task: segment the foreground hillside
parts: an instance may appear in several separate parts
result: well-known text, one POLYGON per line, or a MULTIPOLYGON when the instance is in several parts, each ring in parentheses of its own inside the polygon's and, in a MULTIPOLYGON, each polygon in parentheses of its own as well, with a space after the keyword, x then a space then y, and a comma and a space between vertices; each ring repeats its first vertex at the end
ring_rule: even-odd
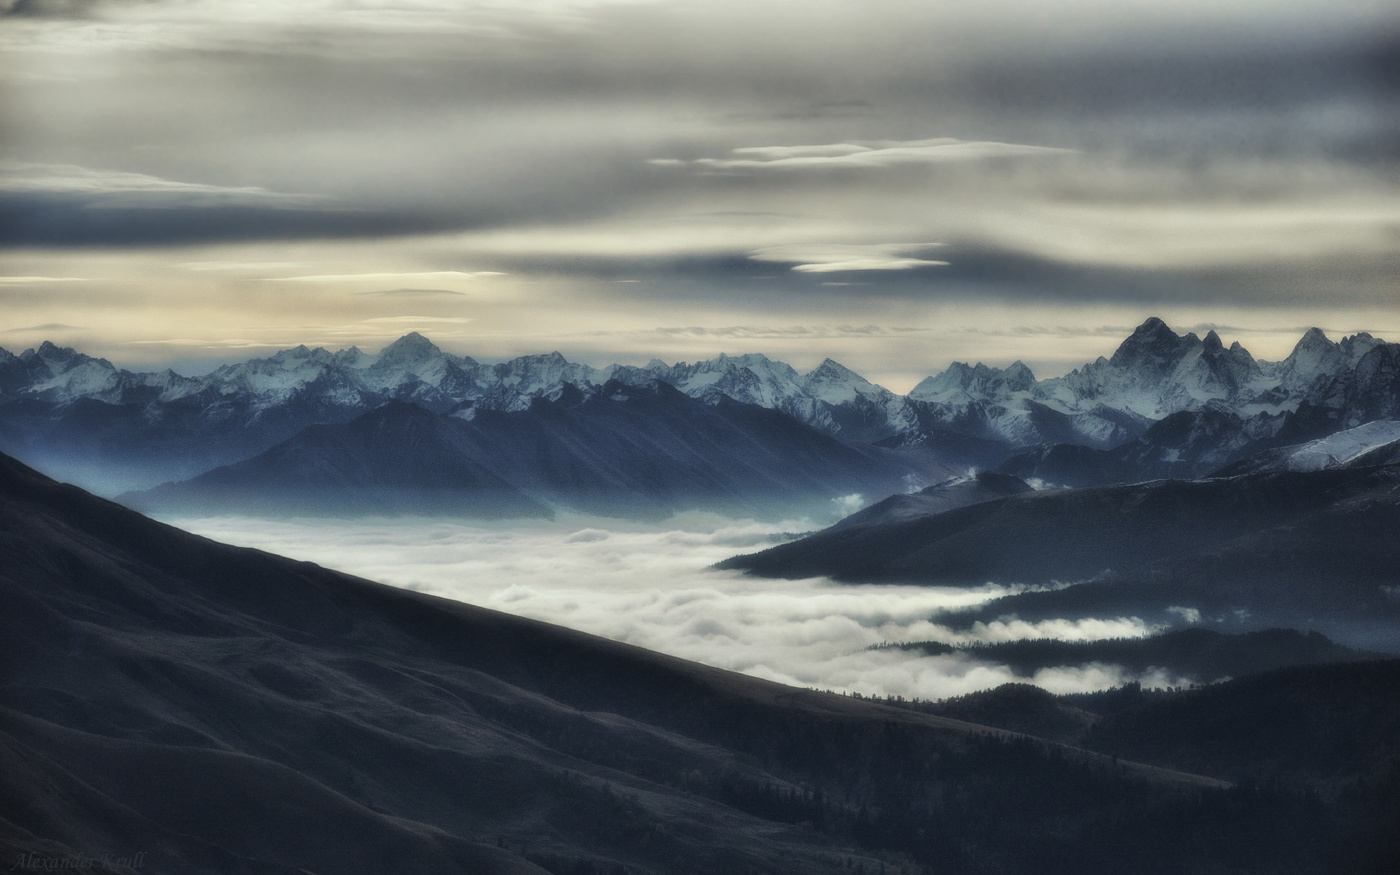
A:
POLYGON ((531 621, 382 586, 251 550, 226 547, 165 527, 0 457, 0 758, 0 845, 9 853, 68 860, 145 852, 142 871, 159 872, 900 872, 1320 872, 1353 862, 1352 850, 1332 841, 1333 810, 1295 790, 1236 790, 1213 778, 1163 770, 886 705, 783 687, 531 621))

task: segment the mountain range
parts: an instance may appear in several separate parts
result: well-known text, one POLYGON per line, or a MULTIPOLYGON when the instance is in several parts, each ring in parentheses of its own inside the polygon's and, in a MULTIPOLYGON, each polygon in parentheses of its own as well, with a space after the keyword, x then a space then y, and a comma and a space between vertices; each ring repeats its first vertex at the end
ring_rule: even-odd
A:
POLYGON ((1089 701, 1056 699, 1014 686, 948 705, 873 700, 785 687, 529 620, 378 584, 265 553, 221 545, 152 521, 0 456, 0 850, 16 870, 84 867, 131 873, 552 873, 556 875, 799 873, 1245 873, 1379 872, 1394 856, 1393 814, 1400 809, 1400 773, 1395 768, 1400 674, 1395 659, 1287 669, 1192 691, 1151 694, 1126 688, 1089 701), (1075 741, 1066 744, 990 725, 1064 726, 1075 741))
MULTIPOLYGON (((1113 353, 1059 377, 1039 380, 1019 361, 1003 369, 957 362, 899 396, 829 359, 807 374, 758 354, 666 365, 592 367, 570 362, 557 352, 490 364, 444 352, 419 334, 409 334, 374 354, 298 347, 189 378, 172 372, 136 373, 50 343, 15 355, 0 349, 0 448, 62 476, 112 494, 192 477, 258 456, 316 426, 343 426, 393 401, 412 404, 436 415, 468 422, 486 413, 540 416, 543 404, 578 410, 581 402, 667 386, 688 398, 716 407, 725 401, 766 409, 848 446, 896 451, 914 488, 938 482, 957 469, 996 467, 1030 482, 1072 486, 1203 475, 1263 451, 1321 438, 1374 420, 1400 417, 1400 346, 1361 333, 1335 342, 1311 328, 1282 362, 1258 361, 1237 342, 1226 348, 1216 333, 1178 335, 1158 318, 1147 319, 1113 353)), ((507 482, 514 489, 551 478, 536 469, 507 482)), ((527 503, 558 499, 559 491, 525 489, 527 503)), ((363 457, 335 463, 344 471, 373 464, 363 457)), ((644 454, 648 465, 666 465, 664 452, 644 454)), ((843 471, 838 479, 859 483, 860 472, 843 471)), ((485 465, 499 476, 508 459, 485 465)))
POLYGON ((215 513, 233 508, 260 513, 347 514, 374 512, 448 513, 481 517, 549 516, 556 505, 583 512, 623 516, 664 516, 696 507, 739 515, 787 515, 810 508, 829 515, 833 497, 861 493, 886 494, 904 489, 912 478, 924 477, 929 466, 898 451, 838 440, 779 412, 719 396, 710 403, 692 398, 666 384, 628 385, 613 381, 588 394, 568 383, 551 397, 535 399, 527 410, 460 409, 451 415, 436 414, 408 402, 392 401, 345 424, 313 426, 256 457, 193 478, 121 497, 130 506, 184 514, 215 513))

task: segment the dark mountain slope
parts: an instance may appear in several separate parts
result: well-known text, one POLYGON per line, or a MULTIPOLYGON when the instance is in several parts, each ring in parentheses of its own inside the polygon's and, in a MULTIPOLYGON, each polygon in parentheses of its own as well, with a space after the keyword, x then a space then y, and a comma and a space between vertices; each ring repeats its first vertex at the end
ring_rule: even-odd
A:
POLYGON ((1007 496, 1031 491, 1031 487, 1017 478, 993 472, 981 472, 974 476, 955 478, 935 484, 917 492, 894 495, 843 519, 832 528, 848 528, 876 523, 886 523, 923 517, 1007 496))
POLYGON ((663 383, 642 387, 610 383, 596 393, 565 387, 554 399, 538 399, 525 411, 468 410, 459 416, 440 416, 404 403, 389 404, 345 425, 315 427, 255 458, 184 482, 122 497, 135 507, 176 512, 283 509, 319 513, 422 510, 505 517, 546 514, 542 501, 593 512, 661 514, 698 507, 749 512, 792 512, 797 503, 822 502, 853 492, 891 492, 928 467, 910 455, 844 443, 781 413, 720 398, 712 404, 694 399, 663 383))
MULTIPOLYGON (((994 601, 949 618, 957 625, 1011 615, 1030 621, 1061 617, 1138 617, 1150 623, 1176 625, 1195 619, 1219 629, 1259 629, 1277 625, 1318 631, 1346 645, 1389 653, 1400 652, 1400 600, 1396 594, 1400 556, 1400 491, 1396 486, 1394 469, 1375 469, 1351 483, 1359 489, 1308 513, 1195 551, 1187 551, 1064 589, 1024 593, 994 601)), ((1319 473, 1294 477, 1316 480, 1319 473)))
POLYGON ((12 769, 0 770, 0 843, 5 851, 89 855, 148 852, 142 872, 530 872, 532 860, 553 872, 814 872, 842 870, 1001 872, 1141 871, 1150 861, 1180 872, 1221 871, 1222 847, 1247 860, 1230 871, 1314 871, 1332 851, 1314 843, 1326 824, 1281 797, 1264 800, 1288 816, 1261 818, 1258 799, 1192 776, 1143 769, 1084 752, 862 701, 787 688, 542 624, 371 583, 251 550, 226 547, 157 524, 0 457, 0 756, 12 769))
POLYGON ((912 520, 839 527, 721 564, 761 575, 792 578, 825 575, 848 581, 1049 583, 1093 579, 1068 588, 1021 593, 949 617, 962 624, 1014 614, 1022 619, 1135 616, 1157 623, 1179 624, 1194 610, 1212 622, 1245 628, 1289 626, 1318 630, 1350 645, 1393 651, 1400 606, 1394 595, 1400 556, 1400 468, 1380 467, 1310 472, 1281 472, 1215 480, 1173 481, 1023 494, 912 520))
POLYGON ((1380 660, 1361 663, 1291 667, 1159 698, 1105 717, 1090 729, 1083 742, 1094 749, 1134 759, 1229 776, 1234 780, 1310 782, 1321 786, 1378 774, 1400 761, 1400 660, 1380 660))
POLYGON ((1360 873, 1394 873, 1400 852, 1400 754, 1400 659, 1349 664, 1293 667, 1193 690, 1152 697, 1095 722, 1079 742, 1096 750, 1173 767, 1200 769, 1248 783, 1311 788, 1327 800, 1335 813, 1334 837, 1345 850, 1335 870, 1360 873))
POLYGON ((722 563, 720 567, 744 569, 763 576, 792 577, 826 575, 849 581, 1038 582, 1084 579, 1111 570, 1122 571, 1168 557, 1212 549, 1244 535, 1301 518, 1353 496, 1375 492, 1381 504, 1400 479, 1400 471, 1381 469, 1364 472, 1289 472, 1223 480, 1174 481, 1023 493, 945 512, 900 519, 835 526, 815 535, 722 563))
POLYGON ((1228 776, 1246 784, 1265 785, 1316 794, 1335 812, 1334 837, 1346 849, 1332 871, 1364 873, 1393 872, 1400 839, 1394 827, 1400 814, 1400 659, 1285 668, 1195 689, 1146 691, 1136 684, 1103 693, 1056 696, 1027 684, 1013 684, 937 703, 915 703, 907 707, 1066 740, 1101 752, 1153 762, 1163 766, 1228 776))
POLYGON ((316 425, 250 460, 216 469, 187 482, 166 485, 122 499, 136 507, 180 513, 204 513, 236 510, 258 513, 360 514, 369 512, 442 513, 504 518, 552 515, 549 508, 528 496, 462 450, 462 440, 450 420, 406 402, 392 402, 345 425, 316 425))
POLYGON ((1268 423, 1260 419, 1246 420, 1230 412, 1208 409, 1173 413, 1155 423, 1140 436, 1112 449, 1098 449, 1070 443, 1037 448, 1015 455, 1002 463, 996 470, 1025 479, 1036 479, 1059 486, 1079 487, 1143 481, 1164 478, 1191 478, 1205 475, 1269 443, 1264 438, 1268 423))

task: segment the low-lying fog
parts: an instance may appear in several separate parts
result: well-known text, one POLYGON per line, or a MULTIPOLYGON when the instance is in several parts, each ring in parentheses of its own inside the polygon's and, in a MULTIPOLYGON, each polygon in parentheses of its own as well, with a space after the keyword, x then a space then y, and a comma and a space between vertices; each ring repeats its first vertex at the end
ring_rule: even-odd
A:
MULTIPOLYGON (((782 533, 813 528, 809 522, 766 524, 690 513, 656 524, 568 516, 552 521, 476 524, 438 519, 391 519, 346 521, 215 518, 169 520, 180 527, 228 543, 251 546, 399 586, 562 625, 717 666, 804 687, 932 699, 964 694, 1017 679, 1006 666, 984 663, 958 654, 934 656, 894 649, 867 650, 883 642, 934 640, 952 644, 1043 637, 1089 639, 1146 635, 1151 630, 1135 617, 1108 621, 980 624, 958 633, 929 619, 942 609, 973 605, 1009 592, 1005 587, 987 586, 975 589, 837 584, 823 578, 777 582, 709 568, 730 555, 761 549, 782 539, 782 533)), ((1133 679, 1150 686, 1184 683, 1183 679, 1125 673, 1115 666, 1092 665, 1084 668, 1041 670, 1030 680, 1055 693, 1108 688, 1133 679)))

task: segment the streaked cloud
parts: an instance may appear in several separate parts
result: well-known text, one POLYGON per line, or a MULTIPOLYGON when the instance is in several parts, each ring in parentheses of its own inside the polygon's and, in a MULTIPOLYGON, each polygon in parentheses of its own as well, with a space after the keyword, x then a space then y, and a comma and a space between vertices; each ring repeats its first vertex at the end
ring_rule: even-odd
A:
POLYGON ((369 323, 412 324, 461 324, 473 321, 469 318, 461 317, 446 317, 415 315, 401 315, 403 316, 380 317, 373 317, 363 321, 369 323))
POLYGON ((176 266, 187 270, 201 272, 218 272, 241 271, 259 272, 272 271, 282 271, 304 266, 303 262, 273 261, 194 261, 178 263, 176 266))
POLYGON ((680 326, 658 327, 650 330, 654 334, 671 337, 711 338, 724 340, 741 339, 816 339, 846 337, 877 337, 909 334, 928 330, 923 328, 899 326, 867 325, 834 325, 812 326, 797 325, 783 326, 773 325, 769 326, 680 326))
POLYGON ((422 272, 385 272, 350 274, 334 274, 279 277, 265 278, 267 282, 318 283, 374 282, 399 281, 411 282, 416 281, 472 280, 484 277, 503 276, 503 272, 491 271, 464 272, 460 271, 424 271, 422 272))
MULTIPOLYGON (((718 170, 815 170, 845 168, 882 168, 900 165, 936 164, 980 161, 989 159, 1073 154, 1075 150, 1052 147, 991 142, 961 141, 950 137, 907 141, 871 141, 867 143, 783 146, 741 147, 732 150, 733 158, 699 158, 687 163, 694 166, 718 170)), ((666 167, 684 163, 674 159, 653 159, 651 163, 666 167)))
POLYGON ((75 277, 25 276, 0 276, 0 285, 30 285, 56 283, 87 282, 87 278, 75 277))
POLYGON ((102 169, 66 164, 49 164, 0 161, 0 191, 15 195, 53 195, 82 197, 90 208, 154 208, 192 205, 311 205, 325 200, 319 196, 273 192, 258 186, 226 186, 178 181, 136 172, 102 169))
POLYGON ((394 289, 354 292, 355 295, 365 297, 402 298, 438 297, 468 297, 466 293, 447 289, 423 288, 400 288, 394 289))
POLYGON ((842 271, 885 271, 944 266, 948 265, 947 261, 934 260, 911 257, 906 253, 930 248, 938 244, 820 244, 816 245, 793 245, 769 247, 752 252, 748 256, 755 261, 793 263, 792 270, 807 273, 822 273, 842 271))
POLYGON ((45 323, 42 324, 5 329, 4 333, 9 334, 30 333, 60 331, 77 331, 86 330, 81 326, 77 326, 60 323, 45 323))

